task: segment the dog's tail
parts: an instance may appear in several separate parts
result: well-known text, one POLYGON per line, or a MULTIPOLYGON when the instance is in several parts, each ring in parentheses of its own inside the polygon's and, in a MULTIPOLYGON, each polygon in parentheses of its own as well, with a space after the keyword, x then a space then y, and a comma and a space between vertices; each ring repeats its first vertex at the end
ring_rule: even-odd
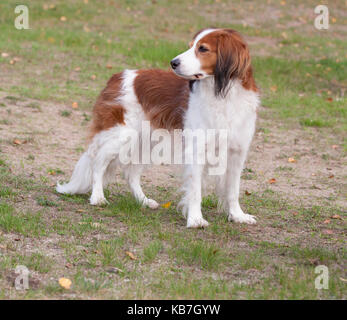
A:
POLYGON ((59 193, 70 194, 81 194, 86 193, 90 191, 92 187, 92 163, 91 159, 86 151, 79 160, 76 165, 74 169, 73 173, 69 182, 65 184, 61 184, 57 183, 56 191, 59 193))

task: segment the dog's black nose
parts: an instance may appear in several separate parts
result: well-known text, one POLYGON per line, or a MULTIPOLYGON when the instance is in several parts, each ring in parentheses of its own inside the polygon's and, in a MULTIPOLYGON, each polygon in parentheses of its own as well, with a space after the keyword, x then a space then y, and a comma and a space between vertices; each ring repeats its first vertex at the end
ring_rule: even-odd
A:
POLYGON ((180 60, 179 59, 175 59, 170 62, 172 68, 175 69, 180 65, 180 60))

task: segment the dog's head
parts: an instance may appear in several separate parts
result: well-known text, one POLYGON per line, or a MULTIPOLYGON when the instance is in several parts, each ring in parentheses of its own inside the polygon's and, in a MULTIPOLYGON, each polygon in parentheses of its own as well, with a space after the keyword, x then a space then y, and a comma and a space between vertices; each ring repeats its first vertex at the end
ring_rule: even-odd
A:
POLYGON ((215 96, 225 96, 230 81, 237 79, 244 80, 251 65, 249 50, 246 43, 238 32, 230 29, 205 29, 198 32, 190 43, 190 49, 177 56, 171 61, 171 65, 174 71, 178 76, 191 80, 199 80, 213 75, 215 82, 215 96))

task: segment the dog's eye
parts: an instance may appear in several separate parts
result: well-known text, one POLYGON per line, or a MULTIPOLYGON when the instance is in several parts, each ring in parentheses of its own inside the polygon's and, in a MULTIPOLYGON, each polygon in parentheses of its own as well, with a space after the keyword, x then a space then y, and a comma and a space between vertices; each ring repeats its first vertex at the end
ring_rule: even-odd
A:
POLYGON ((207 52, 208 50, 209 49, 204 46, 200 46, 198 50, 200 51, 198 52, 207 52))

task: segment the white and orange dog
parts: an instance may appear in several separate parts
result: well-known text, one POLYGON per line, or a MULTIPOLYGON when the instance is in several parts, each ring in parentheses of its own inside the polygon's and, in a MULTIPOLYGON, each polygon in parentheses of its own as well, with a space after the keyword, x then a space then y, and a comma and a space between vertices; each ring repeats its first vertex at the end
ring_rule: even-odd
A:
MULTIPOLYGON (((91 205, 98 205, 106 202, 103 189, 114 177, 114 168, 121 166, 134 197, 144 205, 154 209, 158 207, 158 202, 146 197, 141 188, 140 179, 143 165, 135 164, 123 165, 119 159, 120 148, 125 144, 128 130, 141 130, 142 120, 149 120, 152 129, 163 128, 171 132, 175 129, 226 129, 228 134, 227 139, 227 166, 224 174, 218 178, 217 191, 228 215, 228 219, 236 222, 252 224, 256 222, 255 217, 244 213, 239 204, 239 196, 240 178, 248 150, 254 133, 259 97, 257 88, 252 73, 251 60, 248 47, 238 32, 230 29, 204 29, 197 33, 190 43, 190 49, 174 58, 171 62, 172 71, 154 70, 127 70, 112 76, 107 85, 98 98, 93 111, 92 139, 88 149, 78 161, 69 183, 57 186, 57 192, 71 194, 92 192, 90 199, 91 205)), ((201 209, 203 173, 206 165, 196 164, 185 165, 183 189, 184 195, 180 203, 183 213, 187 219, 187 227, 195 228, 208 226, 208 222, 203 218, 201 209)))

